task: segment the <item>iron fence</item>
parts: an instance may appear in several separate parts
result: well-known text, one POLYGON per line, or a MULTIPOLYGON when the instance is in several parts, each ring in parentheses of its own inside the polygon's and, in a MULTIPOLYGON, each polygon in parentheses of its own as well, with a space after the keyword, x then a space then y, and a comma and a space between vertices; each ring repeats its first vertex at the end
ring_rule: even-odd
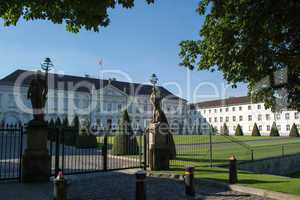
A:
POLYGON ((300 153, 300 138, 280 137, 276 138, 243 136, 238 137, 219 135, 214 135, 210 134, 206 135, 173 135, 173 137, 176 149, 176 158, 172 159, 170 162, 171 169, 183 169, 187 165, 192 165, 196 167, 216 167, 228 165, 228 160, 230 156, 235 155, 239 163, 244 162, 249 162, 272 157, 278 157, 300 153))
POLYGON ((0 180, 20 179, 21 175, 21 160, 23 149, 23 128, 19 126, 8 126, 5 128, 1 128, 0 131, 0 180))
POLYGON ((63 171, 65 175, 74 174, 87 173, 107 171, 124 169, 135 168, 145 168, 146 162, 146 136, 145 134, 133 135, 120 135, 113 133, 105 135, 80 135, 76 129, 73 128, 55 129, 49 130, 49 150, 51 158, 51 174, 56 176, 59 170, 63 171))

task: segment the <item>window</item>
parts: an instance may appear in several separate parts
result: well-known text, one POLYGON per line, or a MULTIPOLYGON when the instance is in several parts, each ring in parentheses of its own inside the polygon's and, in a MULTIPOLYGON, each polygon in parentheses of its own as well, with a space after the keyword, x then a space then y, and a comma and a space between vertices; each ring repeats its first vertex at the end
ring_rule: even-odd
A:
POLYGON ((214 109, 214 113, 217 113, 217 109, 214 109))
POLYGON ((261 121, 262 119, 262 115, 260 113, 258 116, 258 121, 261 121))
POLYGON ((110 112, 111 112, 112 108, 112 104, 110 103, 108 103, 107 106, 107 111, 110 112))
MULTIPOLYGON (((147 104, 144 104, 144 111, 147 112, 148 111, 148 107, 147 104)), ((176 109, 175 108, 175 110, 176 110, 176 109)))
POLYGON ((235 123, 236 119, 236 116, 233 116, 233 120, 235 123))
POLYGON ((266 114, 266 120, 270 120, 270 114, 266 114))
POLYGON ((248 107, 248 110, 251 110, 252 108, 250 104, 248 107))
POLYGON ((248 121, 252 121, 252 115, 248 115, 248 121))
POLYGON ((228 112, 229 110, 229 108, 226 108, 225 111, 228 112))
POLYGON ((226 118, 226 122, 229 122, 229 117, 227 116, 226 118))
POLYGON ((294 114, 294 118, 297 119, 299 119, 299 112, 295 112, 294 114))
POLYGON ((267 125, 267 131, 270 131, 270 125, 267 125))
POLYGON ((278 132, 279 131, 281 131, 281 125, 277 125, 278 132))
POLYGON ((239 121, 243 121, 243 116, 239 116, 239 121))
POLYGON ((281 114, 276 114, 276 119, 279 120, 281 119, 281 114))
POLYGON ((203 112, 205 115, 206 111, 206 110, 204 110, 203 112))
POLYGON ((290 131, 290 125, 286 125, 286 131, 290 131))
POLYGON ((239 111, 242 111, 242 106, 240 106, 239 109, 239 111))
POLYGON ((211 110, 209 110, 209 113, 211 113, 211 110))
POLYGON ((223 122, 223 117, 220 117, 220 122, 223 122))
POLYGON ((235 107, 232 107, 232 111, 235 111, 235 107))
POLYGON ((118 111, 121 111, 122 109, 122 104, 118 104, 118 111))
POLYGON ((222 112, 222 108, 221 107, 219 111, 222 112))
POLYGON ((259 130, 262 131, 262 125, 259 125, 259 130))
POLYGON ((288 120, 290 119, 290 117, 289 113, 286 113, 285 115, 285 119, 288 120))
POLYGON ((216 118, 215 116, 214 121, 217 122, 217 117, 216 118))
POLYGON ((212 120, 210 116, 209 120, 210 124, 212 120))
POLYGON ((257 105, 257 109, 260 110, 261 109, 261 105, 257 105))

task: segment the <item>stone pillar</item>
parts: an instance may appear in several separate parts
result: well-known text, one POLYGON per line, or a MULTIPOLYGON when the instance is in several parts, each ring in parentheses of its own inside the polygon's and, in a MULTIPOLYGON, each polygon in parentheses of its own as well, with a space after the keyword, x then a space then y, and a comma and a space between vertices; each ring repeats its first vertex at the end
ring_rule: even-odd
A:
POLYGON ((169 130, 163 130, 162 125, 159 123, 151 123, 149 129, 149 145, 150 149, 149 153, 150 169, 153 170, 167 170, 169 169, 170 151, 170 146, 168 140, 168 134, 169 130))
POLYGON ((47 147, 47 141, 48 127, 46 122, 37 120, 33 120, 29 122, 27 129, 27 146, 24 153, 22 157, 22 173, 21 178, 22 182, 43 182, 49 181, 50 173, 50 158, 47 147))

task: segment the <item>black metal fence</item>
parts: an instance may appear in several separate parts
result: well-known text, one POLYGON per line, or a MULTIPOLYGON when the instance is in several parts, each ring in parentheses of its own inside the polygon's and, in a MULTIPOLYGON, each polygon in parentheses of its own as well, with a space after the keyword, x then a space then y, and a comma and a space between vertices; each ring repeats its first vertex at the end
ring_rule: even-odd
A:
POLYGON ((21 175, 21 160, 23 149, 23 128, 18 126, 8 126, 0 129, 0 180, 20 179, 21 175))
POLYGON ((117 135, 113 134, 107 135, 80 135, 76 129, 72 128, 66 128, 62 129, 49 129, 49 150, 51 158, 51 174, 56 175, 61 169, 66 175, 73 174, 88 173, 123 169, 134 168, 144 168, 146 164, 145 159, 146 161, 145 154, 147 145, 144 146, 146 137, 145 134, 135 135, 117 135))
POLYGON ((213 167, 224 166, 228 164, 228 160, 233 154, 238 159, 238 163, 255 161, 258 160, 273 157, 279 157, 294 154, 300 154, 300 138, 278 137, 279 138, 269 137, 260 137, 242 136, 238 137, 219 135, 173 135, 173 137, 176 149, 176 158, 172 159, 170 162, 171 169, 176 170, 181 170, 187 165, 192 165, 196 167, 213 167))

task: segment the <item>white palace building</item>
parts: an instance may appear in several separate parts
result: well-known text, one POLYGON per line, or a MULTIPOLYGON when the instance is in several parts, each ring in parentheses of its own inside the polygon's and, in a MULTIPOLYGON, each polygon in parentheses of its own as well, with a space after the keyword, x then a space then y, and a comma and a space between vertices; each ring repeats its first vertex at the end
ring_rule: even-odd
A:
MULTIPOLYGON (((49 74, 49 87, 47 103, 45 110, 47 120, 67 117, 70 123, 76 114, 78 115, 81 121, 89 121, 93 126, 116 129, 124 109, 127 109, 130 115, 134 129, 142 129, 146 128, 152 116, 152 106, 150 102, 149 97, 152 91, 152 85, 122 82, 115 79, 107 80, 102 80, 85 76, 81 77, 77 76, 54 74, 49 74)), ((31 105, 30 100, 27 99, 27 94, 29 83, 35 73, 33 71, 17 70, 0 80, 0 121, 4 124, 19 123, 26 124, 32 117, 32 113, 30 109, 31 105)), ((174 95, 166 89, 158 86, 158 89, 163 97, 162 105, 171 126, 176 129, 184 123, 187 101, 174 95)))
MULTIPOLYGON (((54 74, 49 74, 48 82, 49 86, 47 103, 45 111, 47 120, 67 117, 70 123, 76 114, 80 117, 81 123, 88 122, 93 126, 116 129, 122 113, 126 108, 132 120, 133 129, 146 129, 152 117, 152 106, 149 99, 153 86, 149 84, 143 84, 118 81, 115 79, 103 80, 86 76, 81 77, 68 75, 54 74)), ((171 127, 174 133, 193 134, 207 134, 212 125, 219 133, 224 123, 228 126, 230 134, 234 134, 236 126, 239 124, 242 126, 244 134, 251 134, 254 123, 256 122, 260 130, 262 135, 269 135, 270 130, 273 122, 277 124, 279 131, 282 136, 288 135, 293 123, 297 125, 300 131, 300 116, 299 112, 288 110, 278 113, 274 113, 269 109, 265 109, 263 103, 252 103, 250 97, 236 97, 220 100, 209 101, 192 104, 188 104, 186 100, 175 95, 163 87, 157 86, 163 98, 162 107, 165 112, 171 127)), ((0 124, 11 124, 20 123, 25 124, 32 119, 31 103, 27 98, 27 94, 29 83, 35 73, 33 71, 17 70, 0 79, 0 124)))
POLYGON ((193 109, 199 116, 199 123, 201 123, 201 128, 203 132, 208 129, 209 125, 212 125, 219 133, 225 122, 230 134, 234 134, 236 128, 239 123, 245 135, 251 135, 252 130, 255 122, 259 128, 262 135, 269 135, 273 122, 275 122, 281 136, 288 136, 294 122, 297 126, 298 130, 300 130, 300 113, 296 111, 290 110, 283 110, 282 112, 274 113, 269 109, 265 109, 264 103, 252 103, 251 98, 247 96, 241 97, 234 97, 220 100, 208 101, 192 104, 193 109))

